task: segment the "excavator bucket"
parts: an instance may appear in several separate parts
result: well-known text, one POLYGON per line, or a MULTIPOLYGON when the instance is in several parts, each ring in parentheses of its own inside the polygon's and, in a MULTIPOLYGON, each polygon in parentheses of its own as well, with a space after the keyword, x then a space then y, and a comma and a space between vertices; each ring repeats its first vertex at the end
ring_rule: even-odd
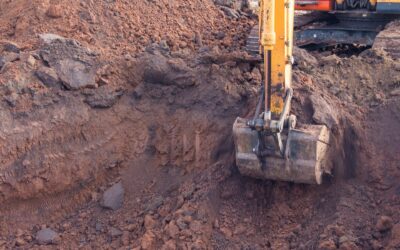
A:
POLYGON ((236 164, 241 174, 247 176, 254 178, 312 184, 322 184, 322 175, 330 170, 326 161, 329 147, 330 134, 327 127, 323 125, 309 125, 300 129, 289 129, 282 135, 282 139, 285 146, 283 154, 275 154, 261 155, 256 153, 260 140, 264 140, 264 144, 268 146, 274 147, 274 140, 272 136, 264 135, 260 136, 259 132, 248 127, 245 119, 241 118, 237 118, 233 127, 236 155, 236 164))

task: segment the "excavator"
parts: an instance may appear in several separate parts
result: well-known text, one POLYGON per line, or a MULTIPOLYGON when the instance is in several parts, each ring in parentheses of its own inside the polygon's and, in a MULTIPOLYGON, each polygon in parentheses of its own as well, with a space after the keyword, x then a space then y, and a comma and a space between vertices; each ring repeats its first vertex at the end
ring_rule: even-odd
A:
MULTIPOLYGON (((325 125, 310 125, 296 126, 296 116, 290 113, 293 91, 291 87, 293 58, 295 10, 312 10, 325 12, 328 16, 328 23, 323 26, 308 28, 296 33, 296 41, 303 41, 303 44, 322 44, 343 43, 373 45, 377 38, 384 42, 385 36, 378 35, 387 23, 397 18, 400 13, 400 0, 262 0, 258 3, 259 23, 252 31, 248 39, 247 50, 251 53, 259 53, 263 59, 263 82, 255 112, 251 119, 237 118, 234 123, 233 130, 235 149, 236 165, 242 175, 262 179, 312 184, 322 184, 324 175, 332 173, 332 167, 329 161, 331 133, 325 125)), ((397 37, 392 35, 399 29, 394 28, 389 36, 391 41, 397 37)), ((396 50, 399 46, 387 46, 396 50)))
POLYGON ((328 162, 329 145, 331 136, 328 128, 324 125, 309 125, 300 127, 296 126, 296 116, 290 113, 293 91, 291 87, 292 75, 294 32, 294 0, 261 0, 259 11, 259 44, 260 52, 263 57, 263 84, 254 115, 251 119, 237 118, 234 123, 233 128, 236 156, 236 164, 241 174, 255 178, 311 184, 322 184, 323 176, 331 171, 328 162))
MULTIPOLYGON (((388 52, 400 57, 400 24, 394 25, 385 30, 387 24, 395 20, 400 18, 400 0, 295 0, 293 4, 295 5, 295 9, 298 13, 294 22, 295 36, 295 45, 302 47, 312 47, 321 48, 330 46, 345 45, 353 45, 369 47, 385 48, 388 52)), ((253 28, 247 42, 246 50, 253 54, 258 53, 259 49, 259 38, 260 28, 258 25, 253 28)), ((251 0, 252 10, 256 9, 263 4, 262 1, 255 0, 251 0)))

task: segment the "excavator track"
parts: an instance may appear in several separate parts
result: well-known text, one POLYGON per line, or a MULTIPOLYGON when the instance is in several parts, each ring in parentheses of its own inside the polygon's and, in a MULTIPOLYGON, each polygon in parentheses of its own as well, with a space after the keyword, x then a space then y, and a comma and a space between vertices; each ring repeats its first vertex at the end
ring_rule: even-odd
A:
MULTIPOLYGON (((377 49, 384 49, 388 54, 394 58, 400 58, 400 20, 397 15, 383 15, 381 16, 375 15, 375 18, 365 19, 360 18, 353 14, 339 14, 335 17, 331 14, 324 13, 324 15, 304 15, 296 16, 295 22, 296 34, 295 42, 297 46, 307 46, 311 44, 322 46, 320 47, 341 44, 354 44, 370 46, 377 49), (317 23, 329 21, 329 17, 335 18, 335 24, 329 25, 315 26, 314 23, 317 23), (336 19, 338 16, 340 18, 340 22, 336 19)), ((246 51, 252 55, 257 55, 260 53, 259 46, 259 26, 255 25, 252 29, 248 37, 246 45, 246 51)))
POLYGON ((377 35, 374 43, 373 48, 379 49, 383 49, 388 52, 388 54, 392 56, 394 58, 400 58, 400 20, 395 20, 390 23, 377 35))

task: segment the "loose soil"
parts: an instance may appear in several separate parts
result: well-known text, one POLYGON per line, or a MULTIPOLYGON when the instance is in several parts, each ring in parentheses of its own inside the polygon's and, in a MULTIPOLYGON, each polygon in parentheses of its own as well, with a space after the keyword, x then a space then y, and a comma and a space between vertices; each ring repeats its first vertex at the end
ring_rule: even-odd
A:
POLYGON ((221 7, 210 0, 170 1, 38 1, 17 0, 0 2, 0 118, 0 248, 9 249, 400 249, 400 147, 400 60, 383 49, 368 49, 355 55, 341 55, 295 50, 293 111, 298 117, 300 126, 311 123, 324 124, 330 128, 334 138, 332 142, 334 171, 321 186, 316 186, 251 179, 240 175, 235 165, 232 132, 232 124, 237 116, 248 117, 253 113, 261 79, 260 62, 243 52, 246 35, 256 21, 246 9, 238 10, 221 7), (122 207, 114 211, 101 207, 102 194, 115 183, 122 183, 124 194, 122 207), (48 227, 59 235, 52 245, 43 245, 35 238, 38 231, 48 227))

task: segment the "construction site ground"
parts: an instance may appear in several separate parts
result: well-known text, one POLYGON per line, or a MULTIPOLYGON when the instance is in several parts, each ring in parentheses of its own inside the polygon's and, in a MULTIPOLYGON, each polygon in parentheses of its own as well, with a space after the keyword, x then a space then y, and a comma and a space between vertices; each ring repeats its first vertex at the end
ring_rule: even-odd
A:
POLYGON ((72 1, 62 0, 0 0, 0 249, 294 249, 400 249, 400 59, 379 47, 354 52, 312 51, 296 48, 293 78, 294 98, 292 110, 297 115, 299 124, 326 124, 334 136, 331 147, 336 149, 331 161, 335 169, 321 186, 251 179, 240 175, 235 165, 232 125, 237 116, 248 117, 253 114, 261 81, 261 64, 244 51, 247 34, 257 22, 256 17, 234 1, 190 0, 129 1, 125 0, 72 1))

